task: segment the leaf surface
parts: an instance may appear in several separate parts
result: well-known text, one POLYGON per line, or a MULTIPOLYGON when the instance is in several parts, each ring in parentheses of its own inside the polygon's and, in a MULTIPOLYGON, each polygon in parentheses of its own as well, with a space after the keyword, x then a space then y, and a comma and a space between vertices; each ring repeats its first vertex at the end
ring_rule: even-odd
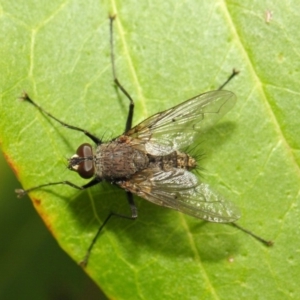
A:
MULTIPOLYGON (((117 13, 115 25, 116 62, 119 79, 133 98, 136 104, 134 124, 157 112, 171 107, 200 93, 215 89, 229 76, 233 67, 241 71, 240 75, 226 87, 237 95, 238 103, 201 141, 194 151, 206 154, 200 162, 204 169, 201 178, 237 205, 242 211, 241 225, 275 242, 274 247, 268 248, 230 226, 206 223, 138 199, 139 219, 134 222, 122 219, 113 219, 104 230, 93 251, 86 271, 111 299, 173 299, 178 298, 193 299, 272 299, 297 298, 299 272, 297 251, 300 247, 299 220, 300 144, 299 57, 300 41, 296 38, 299 26, 299 5, 295 0, 289 3, 277 1, 225 2, 220 1, 200 3, 192 0, 186 2, 168 1, 118 2, 39 1, 15 2, 1 1, 1 57, 0 140, 2 149, 24 188, 48 182, 66 180, 82 185, 86 182, 66 168, 66 159, 74 154, 79 144, 89 141, 83 134, 66 129, 43 115, 33 107, 17 99, 24 89, 37 102, 54 115, 68 123, 84 128, 107 140, 123 132, 128 108, 128 100, 113 86, 110 59, 108 13, 117 13), (274 14, 268 24, 264 17, 268 10, 274 14)), ((30 196, 38 212, 63 249, 77 262, 81 260, 100 224, 111 210, 123 213, 129 212, 124 192, 106 183, 81 193, 68 187, 58 186, 32 192, 30 196)))

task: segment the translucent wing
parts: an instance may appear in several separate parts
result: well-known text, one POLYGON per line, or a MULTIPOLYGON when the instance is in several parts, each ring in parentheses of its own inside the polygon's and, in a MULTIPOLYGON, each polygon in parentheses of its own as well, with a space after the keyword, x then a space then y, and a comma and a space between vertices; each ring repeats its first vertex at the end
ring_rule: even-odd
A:
POLYGON ((125 135, 138 139, 145 144, 147 152, 153 155, 164 155, 187 146, 191 144, 199 135, 207 130, 232 108, 236 101, 235 95, 231 92, 223 90, 218 90, 199 95, 176 106, 165 111, 156 114, 150 117, 128 131, 125 135))
POLYGON ((168 207, 197 218, 212 222, 223 223, 236 221, 240 216, 239 210, 231 203, 226 200, 220 195, 210 189, 209 185, 199 182, 195 175, 185 170, 173 168, 168 171, 164 171, 158 168, 155 169, 149 168, 135 174, 132 178, 118 183, 121 187, 133 193, 158 205, 168 207))

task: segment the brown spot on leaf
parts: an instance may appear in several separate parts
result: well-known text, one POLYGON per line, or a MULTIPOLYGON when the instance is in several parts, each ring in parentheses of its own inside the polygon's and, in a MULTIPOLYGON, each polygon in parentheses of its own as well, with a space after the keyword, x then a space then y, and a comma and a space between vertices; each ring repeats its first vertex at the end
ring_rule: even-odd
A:
POLYGON ((32 199, 32 201, 33 201, 36 208, 37 208, 37 205, 38 207, 41 203, 41 200, 39 199, 32 199))
POLYGON ((40 216, 43 220, 46 226, 53 236, 55 236, 55 235, 52 229, 52 223, 50 219, 49 220, 49 215, 45 213, 45 212, 42 205, 41 204, 42 200, 40 199, 35 198, 31 198, 32 200, 32 202, 35 208, 38 212, 40 216))

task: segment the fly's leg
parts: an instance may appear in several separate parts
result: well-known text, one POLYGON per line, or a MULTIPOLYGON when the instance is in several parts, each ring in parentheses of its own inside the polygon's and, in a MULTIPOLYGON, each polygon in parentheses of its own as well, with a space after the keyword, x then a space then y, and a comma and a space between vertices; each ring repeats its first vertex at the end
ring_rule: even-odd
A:
MULTIPOLYGON (((263 238, 244 228, 238 224, 234 222, 230 223, 227 224, 237 228, 242 231, 251 236, 260 242, 266 245, 267 246, 271 246, 273 245, 273 241, 270 241, 263 238)), ((218 89, 219 90, 223 89, 235 76, 239 74, 239 71, 233 69, 232 73, 228 78, 218 89)))
POLYGON ((90 245, 86 253, 84 258, 80 263, 81 267, 86 267, 92 250, 97 241, 98 238, 104 227, 110 219, 113 215, 114 216, 131 220, 135 220, 138 216, 138 213, 137 208, 134 202, 132 193, 131 192, 127 192, 127 198, 130 208, 131 212, 131 216, 119 214, 114 212, 110 212, 109 214, 99 228, 90 245))
MULTIPOLYGON (((113 30, 113 22, 116 17, 115 15, 109 15, 110 23, 110 39, 111 57, 111 61, 113 77, 114 82, 117 86, 129 100, 129 109, 126 123, 125 128, 126 133, 132 126, 132 122, 134 111, 134 102, 132 98, 126 90, 119 81, 117 77, 115 63, 114 51, 113 30)), ((99 228, 90 245, 86 253, 84 259, 80 263, 81 266, 85 267, 87 264, 92 250, 102 230, 111 218, 113 216, 134 220, 136 219, 138 215, 136 206, 134 202, 132 193, 127 191, 127 196, 128 202, 130 206, 131 214, 130 216, 126 215, 119 214, 111 211, 99 228)))
MULTIPOLYGON (((132 126, 132 122, 134 111, 134 102, 131 96, 130 95, 123 86, 122 86, 117 77, 115 63, 114 51, 113 32, 113 22, 116 17, 116 15, 111 15, 109 16, 110 20, 110 38, 111 56, 111 60, 113 76, 115 84, 119 87, 119 89, 123 92, 130 102, 129 106, 129 110, 125 127, 125 132, 127 132, 132 126)), ((228 78, 218 89, 219 90, 223 89, 235 76, 239 74, 239 71, 233 69, 232 73, 228 78)))
POLYGON ((110 40, 111 56, 111 60, 113 76, 114 81, 117 86, 125 95, 128 99, 130 103, 129 105, 129 109, 126 123, 125 128, 125 132, 127 132, 132 126, 132 122, 134 111, 134 102, 132 98, 123 86, 122 86, 117 77, 115 64, 114 51, 113 31, 113 22, 116 16, 112 15, 108 18, 110 18, 110 40))
POLYGON ((239 74, 239 71, 238 71, 234 69, 233 68, 232 73, 228 78, 218 89, 218 90, 222 90, 235 76, 239 74))
POLYGON ((101 144, 102 143, 101 139, 100 139, 92 134, 86 130, 75 126, 73 126, 62 121, 55 117, 44 109, 39 105, 32 100, 28 95, 28 94, 24 92, 22 96, 19 98, 21 99, 28 102, 37 108, 42 112, 62 125, 70 129, 82 132, 97 144, 101 144))
POLYGON ((230 223, 227 224, 237 228, 242 231, 251 236, 260 242, 266 245, 267 246, 273 246, 273 241, 269 241, 255 234, 247 229, 244 228, 238 224, 234 222, 230 223))
POLYGON ((83 190, 93 186, 102 181, 97 178, 95 178, 83 186, 79 186, 72 183, 68 181, 55 182, 44 184, 30 188, 26 190, 22 189, 16 189, 15 191, 17 194, 18 198, 20 198, 26 195, 30 192, 34 190, 49 186, 56 185, 68 185, 71 187, 81 190, 83 190))

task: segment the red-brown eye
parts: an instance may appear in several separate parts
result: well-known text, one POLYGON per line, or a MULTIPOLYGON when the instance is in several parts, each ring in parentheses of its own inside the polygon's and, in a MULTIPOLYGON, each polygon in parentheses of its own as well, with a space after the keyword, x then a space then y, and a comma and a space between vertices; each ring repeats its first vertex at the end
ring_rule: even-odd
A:
POLYGON ((95 173, 93 159, 93 150, 91 145, 87 143, 83 143, 85 144, 80 145, 76 152, 77 155, 82 158, 87 158, 87 159, 79 163, 77 171, 79 175, 83 178, 87 179, 92 177, 95 173))

